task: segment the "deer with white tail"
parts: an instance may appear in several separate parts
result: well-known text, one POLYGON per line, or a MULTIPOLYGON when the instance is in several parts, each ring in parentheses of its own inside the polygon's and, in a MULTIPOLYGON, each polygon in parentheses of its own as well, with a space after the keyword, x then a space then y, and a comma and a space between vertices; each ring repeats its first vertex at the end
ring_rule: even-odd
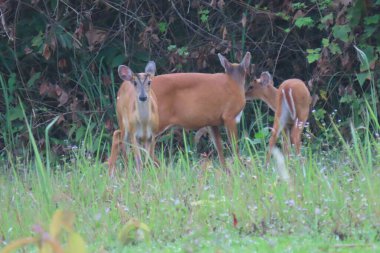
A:
POLYGON ((155 140, 155 134, 158 130, 159 118, 156 97, 151 87, 151 83, 156 71, 156 64, 151 60, 146 66, 144 73, 135 74, 129 67, 122 65, 119 66, 118 71, 119 77, 124 81, 118 91, 116 106, 117 117, 119 128, 113 134, 111 153, 110 157, 108 161, 109 165, 109 173, 112 177, 115 171, 115 164, 121 148, 126 165, 127 163, 127 148, 131 145, 134 155, 137 171, 142 169, 141 149, 145 148, 151 158, 155 160, 154 152, 155 140))
POLYGON ((234 151, 238 154, 237 143, 237 124, 240 120, 241 115, 245 105, 245 77, 250 67, 251 55, 248 51, 240 63, 231 63, 222 55, 218 54, 219 59, 226 72, 224 73, 207 74, 203 73, 175 73, 156 76, 153 80, 152 84, 152 88, 157 97, 157 101, 159 113, 159 124, 158 133, 162 132, 172 126, 178 126, 188 129, 196 130, 205 127, 209 127, 213 141, 216 147, 220 162, 226 169, 219 126, 223 125, 226 127, 229 140, 234 151))
POLYGON ((273 86, 273 79, 269 72, 263 72, 259 79, 254 79, 246 92, 246 100, 260 99, 264 101, 275 113, 274 125, 273 125, 271 137, 269 141, 269 150, 266 158, 266 162, 268 165, 272 150, 281 132, 284 132, 285 138, 283 145, 284 154, 289 154, 288 148, 289 142, 295 145, 296 154, 299 155, 301 146, 301 135, 309 114, 311 99, 310 93, 303 81, 298 79, 290 79, 286 80, 280 85, 278 89, 273 86))

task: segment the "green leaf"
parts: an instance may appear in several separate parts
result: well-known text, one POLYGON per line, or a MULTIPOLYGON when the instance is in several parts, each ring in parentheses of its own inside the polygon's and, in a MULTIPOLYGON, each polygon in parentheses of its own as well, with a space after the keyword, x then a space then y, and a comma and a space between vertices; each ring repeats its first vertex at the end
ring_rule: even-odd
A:
POLYGON ((296 19, 295 24, 298 28, 305 27, 303 26, 310 27, 312 26, 314 22, 312 18, 310 17, 300 17, 296 19))
POLYGON ((119 241, 123 244, 127 244, 129 243, 136 242, 144 240, 148 240, 150 235, 150 228, 145 224, 134 218, 132 218, 126 223, 120 231, 118 235, 118 237, 119 241))
POLYGON ((9 120, 12 121, 19 119, 22 119, 23 118, 23 114, 22 109, 20 105, 18 105, 18 106, 10 108, 9 113, 9 120))
POLYGON ((207 23, 208 20, 209 10, 205 9, 203 10, 201 10, 197 13, 201 16, 200 17, 202 23, 207 23))
POLYGON ((71 232, 73 226, 74 220, 74 214, 70 212, 61 210, 57 210, 54 214, 51 221, 49 229, 50 235, 51 236, 55 239, 57 239, 60 233, 63 228, 71 232))
POLYGON ((32 77, 29 79, 27 83, 28 87, 30 87, 34 85, 35 81, 39 79, 41 75, 41 72, 38 72, 34 73, 32 77))
POLYGON ((113 68, 120 65, 125 62, 125 55, 121 54, 119 55, 118 55, 112 59, 111 68, 113 68))
POLYGON ((321 109, 316 110, 313 115, 314 115, 314 117, 318 120, 323 119, 325 117, 326 111, 324 109, 320 108, 321 109))
POLYGON ((161 33, 165 33, 167 31, 168 27, 168 23, 164 22, 159 22, 158 24, 158 28, 161 33))
POLYGON ((176 48, 176 45, 169 45, 167 48, 168 51, 172 51, 176 50, 177 46, 176 48))
POLYGON ((309 54, 307 57, 308 63, 312 63, 319 60, 320 56, 319 54, 309 54))
POLYGON ((370 16, 365 18, 364 21, 365 25, 372 25, 370 24, 378 25, 380 21, 380 14, 375 14, 377 15, 370 16))
POLYGON ((368 72, 363 72, 365 73, 360 73, 356 74, 357 79, 360 85, 360 86, 364 86, 363 85, 366 79, 370 80, 370 73, 368 72))
POLYGON ((8 86, 9 94, 12 96, 14 92, 14 91, 16 88, 16 75, 15 73, 11 73, 9 78, 8 81, 8 86))
POLYGON ((306 50, 308 54, 307 57, 308 63, 312 63, 318 60, 319 60, 320 56, 320 52, 321 50, 320 48, 316 48, 314 49, 308 49, 306 50))
POLYGON ((70 232, 69 235, 67 245, 64 251, 66 253, 85 253, 87 252, 86 248, 86 244, 82 237, 77 233, 75 232, 70 232))
POLYGON ((44 34, 40 31, 38 35, 34 37, 33 38, 31 42, 32 42, 32 46, 38 48, 40 48, 42 45, 44 41, 43 42, 43 38, 44 34))
POLYGON ((345 42, 348 42, 349 40, 349 34, 351 31, 351 27, 350 29, 349 25, 335 25, 332 29, 334 37, 339 39, 345 42))
POLYGON ((325 38, 324 39, 323 37, 322 42, 323 47, 325 47, 329 46, 329 39, 325 38))
POLYGON ((356 1, 353 1, 353 6, 352 6, 348 9, 348 13, 347 16, 349 20, 352 27, 359 25, 360 22, 363 16, 366 15, 366 10, 367 8, 364 0, 360 0, 356 1))
POLYGON ((331 53, 335 55, 336 54, 341 54, 342 52, 340 47, 337 43, 333 42, 331 44, 330 42, 329 48, 331 53))
POLYGON ((178 54, 181 56, 188 56, 189 55, 188 48, 186 47, 182 47, 178 49, 178 54))
POLYGON ((361 38, 362 39, 367 39, 371 37, 372 37, 372 36, 377 30, 377 26, 371 26, 367 25, 369 26, 365 26, 365 29, 363 34, 361 38))
POLYGON ((284 12, 279 12, 275 14, 277 15, 275 16, 277 16, 287 21, 290 20, 290 16, 289 16, 284 12))
POLYGON ((328 23, 332 21, 333 21, 333 15, 334 14, 330 13, 329 14, 321 18, 321 23, 327 24, 328 23))
POLYGON ((306 8, 306 5, 304 3, 300 2, 295 2, 297 3, 292 3, 292 8, 295 10, 302 9, 306 8))
POLYGON ((265 128, 255 133, 254 138, 257 139, 265 139, 269 134, 269 128, 265 128))

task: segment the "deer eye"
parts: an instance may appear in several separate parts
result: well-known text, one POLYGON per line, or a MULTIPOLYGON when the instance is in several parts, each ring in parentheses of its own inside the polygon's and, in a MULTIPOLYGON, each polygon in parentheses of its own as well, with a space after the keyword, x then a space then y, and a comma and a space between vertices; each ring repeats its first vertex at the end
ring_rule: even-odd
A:
POLYGON ((137 81, 134 80, 133 84, 134 82, 134 86, 137 86, 137 81))
POLYGON ((148 84, 149 85, 151 85, 151 81, 149 79, 148 84))

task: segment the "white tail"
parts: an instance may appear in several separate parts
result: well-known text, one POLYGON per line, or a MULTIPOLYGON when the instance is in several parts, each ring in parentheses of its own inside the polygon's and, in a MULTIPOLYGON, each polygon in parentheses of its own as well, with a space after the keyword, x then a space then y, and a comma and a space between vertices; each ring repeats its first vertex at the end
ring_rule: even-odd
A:
MULTIPOLYGON (((271 109, 275 110, 275 118, 271 137, 269 143, 269 151, 267 157, 267 164, 269 161, 270 155, 273 148, 280 133, 284 130, 286 137, 286 142, 291 141, 295 146, 297 154, 300 154, 301 138, 301 134, 309 114, 309 109, 311 101, 311 96, 304 82, 298 79, 289 79, 284 81, 277 90, 273 85, 273 80, 271 75, 267 72, 263 72, 259 79, 255 79, 247 90, 246 95, 246 100, 257 99, 261 99, 267 103, 271 109)), ((284 152, 288 154, 288 149, 287 145, 284 145, 284 152)))
POLYGON ((203 127, 210 127, 212 137, 216 147, 221 164, 225 166, 225 160, 223 155, 222 144, 219 130, 219 126, 223 125, 226 127, 230 143, 235 149, 237 155, 237 130, 236 123, 245 105, 245 98, 244 94, 245 78, 250 66, 251 55, 248 51, 240 64, 230 63, 226 58, 219 54, 218 56, 221 63, 225 70, 225 73, 210 74, 196 73, 176 73, 157 76, 153 79, 152 88, 157 97, 158 108, 159 112, 159 133, 170 127, 175 125, 188 129, 199 129, 203 127))
POLYGON ((124 81, 119 89, 117 96, 116 109, 119 129, 114 132, 113 137, 111 153, 109 160, 109 174, 112 176, 115 170, 115 164, 121 148, 122 150, 124 159, 127 163, 127 157, 125 145, 127 141, 131 144, 135 159, 137 169, 141 171, 142 162, 141 157, 140 146, 146 149, 149 153, 150 157, 154 159, 155 134, 158 129, 158 112, 156 98, 151 88, 151 82, 156 70, 156 64, 151 60, 147 65, 144 73, 134 74, 129 67, 122 65, 119 66, 118 71, 120 78, 124 81))

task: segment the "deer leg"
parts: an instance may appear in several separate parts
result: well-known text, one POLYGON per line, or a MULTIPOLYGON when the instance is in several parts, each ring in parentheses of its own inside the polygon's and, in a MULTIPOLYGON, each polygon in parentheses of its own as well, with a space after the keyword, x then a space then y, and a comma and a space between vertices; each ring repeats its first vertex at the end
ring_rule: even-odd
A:
POLYGON ((110 157, 108 161, 109 169, 109 175, 112 176, 114 175, 115 171, 116 162, 118 155, 120 151, 120 145, 122 144, 121 139, 121 132, 120 130, 116 130, 113 134, 112 144, 110 157))
POLYGON ((141 171, 142 167, 142 163, 140 147, 137 141, 135 136, 131 136, 131 140, 132 148, 134 155, 136 165, 136 169, 137 171, 141 171))
POLYGON ((226 164, 223 152, 223 147, 221 139, 220 131, 218 126, 210 126, 209 128, 211 137, 217 151, 219 160, 221 165, 225 168, 226 168, 226 164))
POLYGON ((272 129, 272 133, 271 136, 269 140, 269 149, 266 158, 266 167, 268 167, 272 151, 273 147, 274 147, 279 136, 280 135, 283 128, 283 127, 276 119, 275 121, 272 129))
POLYGON ((128 143, 128 135, 126 132, 125 135, 123 139, 120 144, 121 146, 121 150, 123 159, 125 166, 126 168, 128 164, 128 158, 129 148, 130 150, 128 143))
POLYGON ((290 131, 289 127, 285 127, 283 130, 283 139, 282 143, 284 155, 288 157, 289 158, 291 143, 290 135, 290 131))
POLYGON ((155 149, 156 141, 154 136, 152 136, 152 138, 150 142, 149 147, 148 149, 150 158, 153 160, 155 166, 159 167, 160 166, 160 162, 159 161, 155 155, 155 149))
POLYGON ((301 135, 303 128, 303 124, 299 125, 298 124, 294 124, 292 127, 291 132, 291 140, 292 142, 295 146, 295 150, 297 155, 300 155, 301 139, 301 135))
POLYGON ((236 154, 237 158, 240 160, 239 152, 238 147, 237 141, 238 141, 237 137, 238 137, 237 131, 237 127, 235 119, 233 118, 234 119, 226 120, 225 120, 224 124, 227 130, 227 133, 232 152, 236 154))

